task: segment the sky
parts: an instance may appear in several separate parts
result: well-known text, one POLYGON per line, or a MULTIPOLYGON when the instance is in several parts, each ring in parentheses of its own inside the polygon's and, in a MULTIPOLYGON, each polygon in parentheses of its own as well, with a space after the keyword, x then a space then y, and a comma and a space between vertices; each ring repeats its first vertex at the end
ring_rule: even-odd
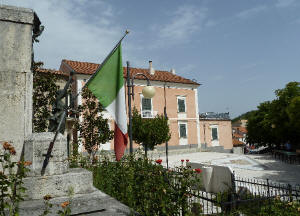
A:
POLYGON ((275 99, 274 90, 283 88, 290 81, 300 81, 300 0, 294 0, 150 0, 36 0, 0 0, 0 4, 19 6, 34 9, 46 29, 39 38, 40 42, 34 44, 35 60, 43 61, 45 68, 58 69, 62 59, 100 63, 123 35, 126 29, 131 30, 123 42, 123 64, 130 60, 131 67, 148 68, 149 60, 153 60, 153 67, 158 70, 165 70, 170 71, 173 67, 178 75, 195 80, 202 85, 198 89, 199 112, 229 112, 232 118, 254 109, 262 102, 275 99))

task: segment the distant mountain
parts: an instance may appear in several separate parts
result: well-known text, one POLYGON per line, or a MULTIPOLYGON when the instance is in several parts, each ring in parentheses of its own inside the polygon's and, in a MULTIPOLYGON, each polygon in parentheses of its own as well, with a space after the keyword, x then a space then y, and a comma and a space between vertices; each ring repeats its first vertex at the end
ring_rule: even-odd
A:
POLYGON ((253 113, 257 110, 251 110, 253 111, 249 111, 245 113, 244 113, 237 117, 231 120, 232 122, 233 123, 239 120, 244 119, 248 120, 251 115, 253 115, 253 113))

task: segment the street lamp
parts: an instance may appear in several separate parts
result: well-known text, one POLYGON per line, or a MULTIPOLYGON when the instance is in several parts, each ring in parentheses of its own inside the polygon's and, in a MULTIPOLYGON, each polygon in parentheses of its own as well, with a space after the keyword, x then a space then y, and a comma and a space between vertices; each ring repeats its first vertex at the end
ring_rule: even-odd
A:
POLYGON ((132 117, 131 100, 131 96, 134 100, 134 78, 137 76, 144 76, 147 82, 147 86, 143 88, 142 93, 145 98, 152 98, 155 94, 155 89, 152 85, 151 87, 150 81, 146 75, 142 73, 140 73, 134 74, 131 78, 130 75, 130 65, 128 60, 127 63, 127 75, 128 101, 128 106, 129 124, 129 132, 128 130, 129 135, 130 149, 130 154, 134 153, 133 152, 132 133, 132 117))

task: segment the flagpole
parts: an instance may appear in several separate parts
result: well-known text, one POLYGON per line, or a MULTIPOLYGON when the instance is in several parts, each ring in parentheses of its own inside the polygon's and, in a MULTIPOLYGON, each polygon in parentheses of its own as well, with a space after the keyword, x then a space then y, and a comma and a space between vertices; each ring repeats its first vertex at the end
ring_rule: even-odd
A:
POLYGON ((131 102, 131 97, 133 93, 131 88, 132 84, 131 82, 130 84, 130 64, 128 60, 127 62, 127 82, 128 92, 127 90, 128 96, 128 110, 129 122, 129 126, 128 131, 129 139, 130 155, 132 155, 133 151, 132 133, 132 119, 131 102))
POLYGON ((129 30, 126 30, 125 33, 116 45, 112 50, 107 56, 104 60, 98 67, 94 73, 85 84, 82 88, 81 90, 83 90, 95 76, 97 73, 102 67, 106 62, 108 59, 117 48, 122 41, 129 32, 129 30))
MULTIPOLYGON (((165 119, 169 118, 167 117, 166 102, 166 81, 164 84, 164 115, 165 119)), ((165 144, 166 150, 166 159, 167 169, 169 168, 168 157, 168 142, 167 140, 165 144)))

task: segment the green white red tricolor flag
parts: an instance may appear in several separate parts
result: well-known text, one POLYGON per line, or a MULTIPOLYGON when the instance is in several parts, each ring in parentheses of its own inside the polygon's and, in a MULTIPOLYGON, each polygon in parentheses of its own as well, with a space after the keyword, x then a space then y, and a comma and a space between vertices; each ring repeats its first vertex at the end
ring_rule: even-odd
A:
POLYGON ((121 40, 116 47, 104 61, 94 74, 90 79, 87 84, 88 89, 99 99, 99 101, 110 114, 115 121, 114 142, 114 149, 116 157, 116 160, 120 160, 123 155, 128 142, 127 123, 126 109, 125 94, 125 88, 123 74, 122 56, 121 45, 121 40))

